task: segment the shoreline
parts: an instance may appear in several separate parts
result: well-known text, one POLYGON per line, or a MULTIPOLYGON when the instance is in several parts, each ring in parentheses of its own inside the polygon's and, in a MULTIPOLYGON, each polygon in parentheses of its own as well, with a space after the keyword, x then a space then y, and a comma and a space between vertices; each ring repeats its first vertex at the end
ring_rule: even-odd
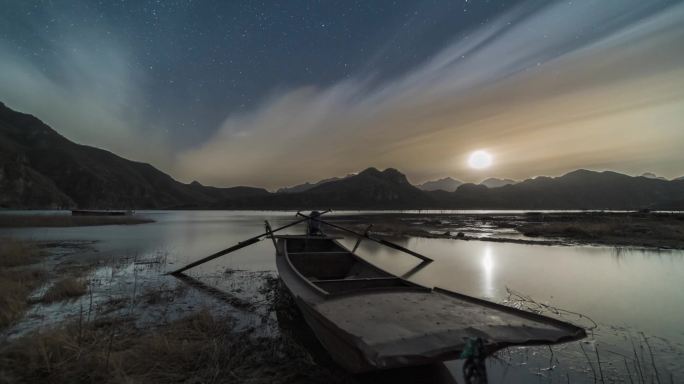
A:
POLYGON ((684 213, 602 212, 539 212, 512 213, 485 213, 431 214, 409 213, 380 213, 353 215, 331 216, 328 220, 352 226, 363 233, 369 224, 373 225, 371 231, 378 235, 392 237, 409 237, 438 238, 469 241, 484 241, 553 246, 594 245, 622 247, 639 247, 659 249, 684 249, 684 213))
POLYGON ((77 227, 107 225, 135 225, 155 222, 155 220, 139 216, 77 216, 62 214, 58 215, 52 214, 33 215, 29 214, 0 214, 0 228, 27 228, 50 227, 77 227))

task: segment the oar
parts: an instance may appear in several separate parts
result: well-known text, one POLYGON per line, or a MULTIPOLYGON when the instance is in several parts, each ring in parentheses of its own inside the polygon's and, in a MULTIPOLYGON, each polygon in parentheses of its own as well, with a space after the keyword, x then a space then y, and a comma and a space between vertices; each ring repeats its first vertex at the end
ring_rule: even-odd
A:
POLYGON ((314 220, 329 226, 349 233, 359 237, 363 237, 394 249, 404 252, 420 259, 427 262, 432 262, 432 259, 399 245, 386 240, 382 239, 375 238, 366 233, 359 233, 350 229, 321 220, 317 218, 311 217, 298 212, 298 215, 308 219, 314 220))
MULTIPOLYGON (((168 273, 168 274, 175 275, 179 274, 189 269, 214 259, 256 243, 278 231, 282 230, 308 220, 308 217, 269 231, 240 242, 233 246, 191 263, 181 268, 168 273)), ((328 210, 321 213, 321 215, 331 211, 328 210)), ((301 215, 298 211, 298 215, 305 216, 301 215)))

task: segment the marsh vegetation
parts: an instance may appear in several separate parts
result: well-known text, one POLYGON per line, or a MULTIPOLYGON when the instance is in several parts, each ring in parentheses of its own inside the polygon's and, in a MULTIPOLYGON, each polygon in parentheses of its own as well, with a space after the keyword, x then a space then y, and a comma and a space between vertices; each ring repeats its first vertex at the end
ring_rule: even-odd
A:
POLYGON ((0 330, 18 319, 28 306, 28 296, 45 281, 47 273, 40 265, 36 265, 44 254, 39 248, 32 243, 9 238, 1 238, 0 243, 0 330))
POLYGON ((383 235, 403 237, 410 236, 433 238, 445 238, 546 245, 596 244, 602 245, 684 249, 684 213, 618 212, 598 212, 562 212, 496 213, 454 213, 436 214, 405 213, 369 214, 350 216, 336 216, 328 219, 353 225, 360 230, 364 230, 368 224, 373 224, 372 232, 383 235))

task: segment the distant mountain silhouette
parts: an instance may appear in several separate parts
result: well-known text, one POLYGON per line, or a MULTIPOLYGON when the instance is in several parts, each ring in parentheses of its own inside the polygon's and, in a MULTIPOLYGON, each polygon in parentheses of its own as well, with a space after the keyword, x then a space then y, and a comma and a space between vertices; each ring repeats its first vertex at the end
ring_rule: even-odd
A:
POLYGON ((450 192, 456 191, 455 190, 464 183, 450 177, 447 177, 440 179, 426 182, 416 186, 420 189, 426 191, 433 191, 440 190, 450 192))
POLYGON ((351 175, 345 178, 324 183, 299 193, 278 193, 242 199, 228 199, 218 206, 218 208, 289 209, 330 208, 341 209, 345 208, 364 209, 400 209, 408 207, 422 208, 434 205, 435 201, 424 192, 409 183, 405 175, 395 169, 389 168, 383 171, 371 167, 355 175, 351 175))
POLYGON ((684 195, 684 181, 670 181, 629 176, 613 172, 598 172, 586 170, 577 170, 557 178, 539 177, 515 184, 491 189, 466 183, 452 194, 439 196, 440 205, 451 208, 515 209, 619 209, 663 208, 672 205, 684 195))
POLYGON ((245 187, 229 188, 204 187, 198 183, 184 184, 179 182, 148 164, 127 160, 105 150, 73 143, 33 116, 13 111, 0 102, 0 207, 15 208, 160 208, 207 206, 227 198, 268 193, 262 189, 245 187))
POLYGON ((288 187, 279 188, 276 193, 294 193, 303 192, 320 185, 328 182, 340 180, 342 178, 335 177, 324 179, 314 183, 310 183, 308 182, 301 184, 288 187))
POLYGON ((220 188, 205 186, 196 181, 189 184, 181 183, 148 164, 127 160, 107 151, 71 142, 34 117, 13 111, 0 102, 0 208, 128 208, 295 209, 328 208, 343 209, 643 209, 684 210, 684 178, 671 181, 645 176, 633 177, 613 172, 578 170, 559 177, 539 177, 512 184, 494 187, 492 183, 462 184, 452 192, 442 190, 424 191, 410 184, 404 174, 392 168, 381 171, 373 167, 341 179, 328 179, 308 186, 300 191, 272 193, 260 188, 244 187, 220 188))
POLYGON ((641 175, 641 177, 643 177, 651 179, 667 180, 666 178, 658 176, 655 174, 650 172, 646 172, 641 175))
POLYGON ((518 183, 517 182, 517 181, 510 179, 488 178, 480 183, 480 185, 483 185, 489 188, 497 188, 502 187, 506 185, 510 185, 518 183))

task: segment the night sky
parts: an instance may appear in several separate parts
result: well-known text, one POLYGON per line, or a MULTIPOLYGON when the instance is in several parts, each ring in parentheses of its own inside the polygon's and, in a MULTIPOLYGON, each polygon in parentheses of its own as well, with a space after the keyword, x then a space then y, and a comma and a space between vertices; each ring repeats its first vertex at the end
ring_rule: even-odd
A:
POLYGON ((399 168, 415 182, 445 176, 477 181, 491 175, 520 179, 542 174, 555 175, 577 168, 610 169, 633 174, 650 171, 669 177, 684 176, 684 4, 680 1, 595 0, 554 2, 542 1, 234 1, 5 1, 0 1, 0 100, 12 108, 36 115, 71 140, 107 149, 131 159, 149 162, 181 180, 224 186, 242 184, 274 187, 347 174, 369 166, 399 168), (484 170, 470 170, 464 160, 471 151, 485 149, 495 158, 492 168, 484 170))

